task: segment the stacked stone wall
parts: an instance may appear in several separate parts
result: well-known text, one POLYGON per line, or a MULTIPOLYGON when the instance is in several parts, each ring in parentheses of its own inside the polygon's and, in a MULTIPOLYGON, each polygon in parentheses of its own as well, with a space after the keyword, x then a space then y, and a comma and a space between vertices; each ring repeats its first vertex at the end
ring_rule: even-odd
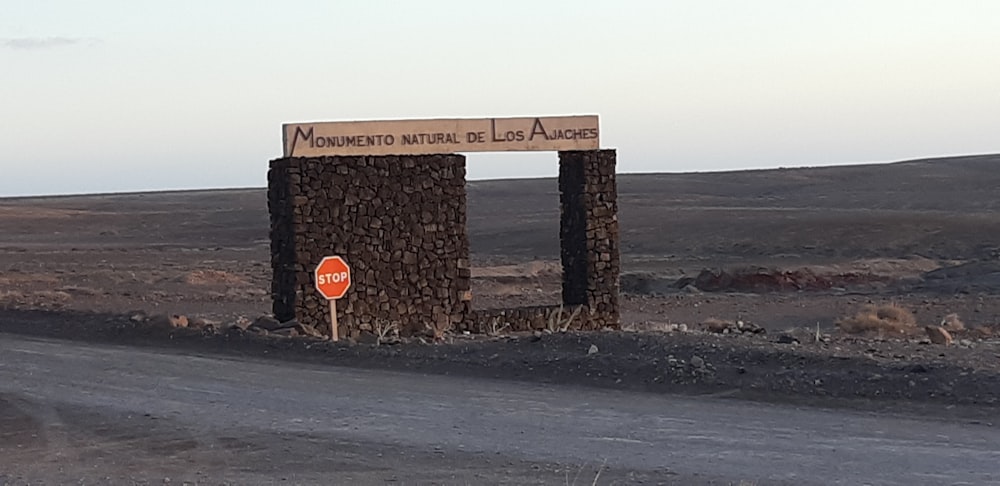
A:
POLYGON ((403 335, 448 328, 465 319, 469 311, 470 287, 469 248, 466 227, 465 157, 458 155, 410 156, 283 158, 270 162, 268 196, 271 219, 273 312, 280 321, 294 319, 322 330, 329 330, 329 311, 326 300, 315 289, 313 270, 324 256, 339 255, 351 266, 352 286, 345 297, 337 301, 339 335, 349 337, 384 326, 395 325, 403 335))
POLYGON ((619 326, 618 296, 620 268, 614 150, 559 152, 560 230, 563 288, 561 305, 471 311, 469 253, 466 220, 465 157, 454 155, 283 158, 270 162, 268 200, 271 219, 273 313, 281 322, 294 319, 329 333, 329 307, 315 287, 313 270, 324 256, 338 255, 344 258, 352 270, 352 288, 337 303, 339 334, 348 338, 394 325, 403 336, 428 332, 438 335, 448 330, 483 332, 500 329, 508 332, 551 329, 592 330, 619 326))
POLYGON ((586 318, 582 320, 581 327, 585 329, 598 329, 606 327, 618 327, 620 323, 619 298, 620 259, 616 175, 616 153, 613 149, 592 151, 567 151, 559 153, 560 164, 559 181, 561 197, 561 223, 560 234, 563 271, 563 303, 567 306, 585 306, 586 318))

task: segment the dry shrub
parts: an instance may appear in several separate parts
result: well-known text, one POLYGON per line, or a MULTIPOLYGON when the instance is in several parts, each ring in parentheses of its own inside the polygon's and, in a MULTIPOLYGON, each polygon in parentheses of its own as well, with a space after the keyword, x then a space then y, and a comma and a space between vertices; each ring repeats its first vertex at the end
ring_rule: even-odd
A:
POLYGON ((941 321, 940 326, 950 332, 957 332, 964 331, 966 328, 964 323, 959 317, 957 313, 952 313, 945 316, 941 321))
POLYGON ((865 306, 854 315, 841 318, 836 321, 836 326, 843 331, 850 334, 906 335, 917 331, 915 316, 909 310, 895 304, 881 305, 876 306, 870 304, 865 306))

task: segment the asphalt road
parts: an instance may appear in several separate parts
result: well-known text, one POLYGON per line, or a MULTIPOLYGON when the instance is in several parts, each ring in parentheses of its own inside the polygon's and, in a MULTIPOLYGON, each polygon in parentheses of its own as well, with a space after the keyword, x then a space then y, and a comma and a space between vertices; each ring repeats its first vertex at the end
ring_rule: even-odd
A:
POLYGON ((692 398, 307 365, 266 360, 221 358, 163 351, 28 338, 0 333, 0 484, 587 484, 702 484, 889 485, 1000 484, 1000 429, 986 425, 761 404, 710 398, 692 398))

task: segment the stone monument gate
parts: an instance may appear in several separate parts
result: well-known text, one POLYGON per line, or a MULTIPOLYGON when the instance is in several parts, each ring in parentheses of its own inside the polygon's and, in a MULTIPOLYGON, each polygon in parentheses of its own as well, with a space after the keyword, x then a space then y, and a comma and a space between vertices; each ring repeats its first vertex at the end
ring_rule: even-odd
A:
POLYGON ((329 329, 328 306, 313 284, 315 266, 326 256, 339 255, 351 266, 352 286, 337 307, 340 336, 352 337, 393 324, 405 335, 429 332, 439 335, 449 330, 481 332, 490 324, 516 331, 553 327, 590 330, 619 326, 619 236, 617 216, 616 151, 599 149, 599 126, 597 116, 389 121, 294 124, 284 125, 284 157, 271 161, 268 176, 268 203, 270 215, 273 312, 281 322, 294 319, 322 330, 329 329), (559 152, 560 236, 563 272, 562 305, 507 309, 471 310, 471 275, 466 218, 466 159, 456 152, 542 150, 559 152))

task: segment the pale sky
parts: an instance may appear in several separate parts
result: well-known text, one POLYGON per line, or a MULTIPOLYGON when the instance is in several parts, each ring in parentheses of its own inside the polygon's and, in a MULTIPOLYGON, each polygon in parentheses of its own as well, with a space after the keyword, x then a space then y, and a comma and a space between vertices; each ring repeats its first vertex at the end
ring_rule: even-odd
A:
MULTIPOLYGON (((0 0, 0 169, 0 196, 197 188, 266 186, 267 163, 281 154, 281 123, 303 121, 600 114, 603 146, 618 149, 619 172, 681 172, 893 161, 919 157, 1000 152, 1000 0, 831 0, 463 1, 102 1, 0 0)), ((469 179, 556 175, 556 154, 469 154, 469 179)))

